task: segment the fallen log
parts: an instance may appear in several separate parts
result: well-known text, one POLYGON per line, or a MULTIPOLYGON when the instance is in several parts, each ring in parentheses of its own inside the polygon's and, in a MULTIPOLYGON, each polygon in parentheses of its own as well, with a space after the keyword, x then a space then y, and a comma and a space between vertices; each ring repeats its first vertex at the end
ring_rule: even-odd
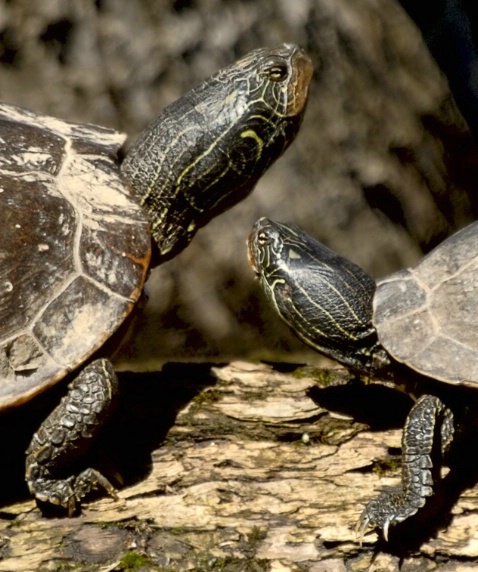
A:
MULTIPOLYGON (((398 484, 400 467, 400 428, 409 406, 408 399, 388 387, 364 384, 352 379, 344 369, 326 370, 291 365, 237 362, 222 366, 206 364, 167 364, 160 373, 121 374, 125 397, 116 422, 101 445, 109 449, 100 456, 115 465, 124 482, 117 500, 103 497, 85 504, 79 517, 45 517, 25 493, 18 499, 9 498, 2 479, 3 506, 0 510, 0 571, 86 570, 90 571, 137 570, 305 571, 320 572, 422 570, 472 570, 478 557, 478 487, 455 486, 457 502, 452 495, 441 504, 442 511, 429 522, 392 529, 390 543, 385 543, 373 532, 366 533, 360 546, 354 527, 365 504, 383 488, 398 484)), ((10 472, 8 460, 4 458, 4 473, 10 472)))

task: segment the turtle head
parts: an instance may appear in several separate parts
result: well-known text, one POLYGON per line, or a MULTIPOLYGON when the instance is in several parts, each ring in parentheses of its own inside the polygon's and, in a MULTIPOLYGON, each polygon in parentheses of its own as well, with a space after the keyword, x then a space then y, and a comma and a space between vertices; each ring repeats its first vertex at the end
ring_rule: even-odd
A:
POLYGON ((353 368, 369 372, 374 369, 375 355, 379 349, 376 331, 372 323, 372 302, 375 289, 375 281, 358 266, 339 256, 295 226, 272 221, 262 217, 255 224, 248 241, 249 262, 258 277, 267 297, 280 316, 300 339, 317 351, 353 368))
POLYGON ((187 246, 197 231, 214 217, 231 207, 246 197, 267 169, 293 141, 299 129, 305 109, 312 72, 312 61, 300 47, 290 44, 283 44, 275 47, 254 50, 233 64, 221 70, 165 109, 143 132, 127 154, 121 167, 122 173, 149 215, 153 237, 158 246, 161 259, 171 258, 187 246))

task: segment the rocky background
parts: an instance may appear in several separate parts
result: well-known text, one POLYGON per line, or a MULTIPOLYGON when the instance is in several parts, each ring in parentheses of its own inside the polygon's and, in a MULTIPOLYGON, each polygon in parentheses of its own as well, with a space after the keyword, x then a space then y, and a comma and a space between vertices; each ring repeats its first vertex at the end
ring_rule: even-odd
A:
POLYGON ((301 134, 289 150, 260 183, 252 196, 201 231, 186 252, 153 272, 149 284, 150 298, 128 341, 117 358, 142 365, 174 359, 282 356, 303 348, 268 309, 246 261, 245 239, 259 215, 296 223, 377 276, 411 263, 458 227, 475 218, 478 207, 475 193, 477 169, 475 145, 451 98, 446 80, 430 55, 417 28, 396 0, 41 0, 0 0, 0 99, 71 120, 97 123, 124 130, 133 138, 161 108, 208 75, 255 47, 287 41, 302 44, 316 65, 309 104, 301 134))

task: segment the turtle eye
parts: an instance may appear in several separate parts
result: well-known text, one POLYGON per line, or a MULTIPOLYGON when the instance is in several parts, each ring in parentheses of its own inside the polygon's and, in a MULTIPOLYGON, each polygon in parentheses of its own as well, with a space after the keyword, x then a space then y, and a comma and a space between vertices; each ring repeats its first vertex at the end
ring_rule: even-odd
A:
POLYGON ((267 68, 266 72, 268 76, 271 81, 278 82, 282 81, 286 79, 288 75, 288 67, 284 64, 280 64, 276 63, 267 68))

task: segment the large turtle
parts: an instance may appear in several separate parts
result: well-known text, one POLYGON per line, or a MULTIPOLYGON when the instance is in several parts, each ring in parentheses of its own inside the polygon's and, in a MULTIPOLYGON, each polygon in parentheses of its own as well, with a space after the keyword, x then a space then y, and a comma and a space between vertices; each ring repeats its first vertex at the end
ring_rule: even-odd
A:
POLYGON ((299 338, 316 350, 367 376, 391 380, 419 397, 409 413, 402 435, 402 490, 386 492, 368 503, 360 519, 362 534, 368 525, 381 527, 387 540, 390 525, 402 522, 416 513, 433 493, 434 476, 439 474, 432 462, 432 452, 438 439, 442 452, 447 452, 456 428, 474 426, 471 400, 449 385, 478 389, 478 322, 475 314, 478 304, 478 223, 473 223, 447 239, 411 268, 394 273, 376 283, 364 270, 330 250, 297 227, 262 218, 256 222, 249 240, 249 258, 265 292, 277 312, 299 338))
POLYGON ((100 127, 71 123, 2 104, 0 110, 0 410, 17 407, 75 371, 68 394, 34 436, 27 452, 26 477, 29 489, 38 500, 65 507, 71 515, 77 502, 92 488, 99 485, 114 495, 113 486, 96 470, 88 467, 79 475, 68 475, 68 467, 85 449, 113 409, 118 388, 113 368, 106 359, 90 360, 125 319, 139 297, 148 271, 154 236, 155 265, 176 255, 188 244, 196 232, 212 218, 247 196, 266 169, 281 155, 297 134, 305 107, 312 68, 309 57, 296 45, 284 44, 273 48, 256 50, 221 71, 166 108, 140 135, 120 165, 118 154, 125 135, 100 127))

